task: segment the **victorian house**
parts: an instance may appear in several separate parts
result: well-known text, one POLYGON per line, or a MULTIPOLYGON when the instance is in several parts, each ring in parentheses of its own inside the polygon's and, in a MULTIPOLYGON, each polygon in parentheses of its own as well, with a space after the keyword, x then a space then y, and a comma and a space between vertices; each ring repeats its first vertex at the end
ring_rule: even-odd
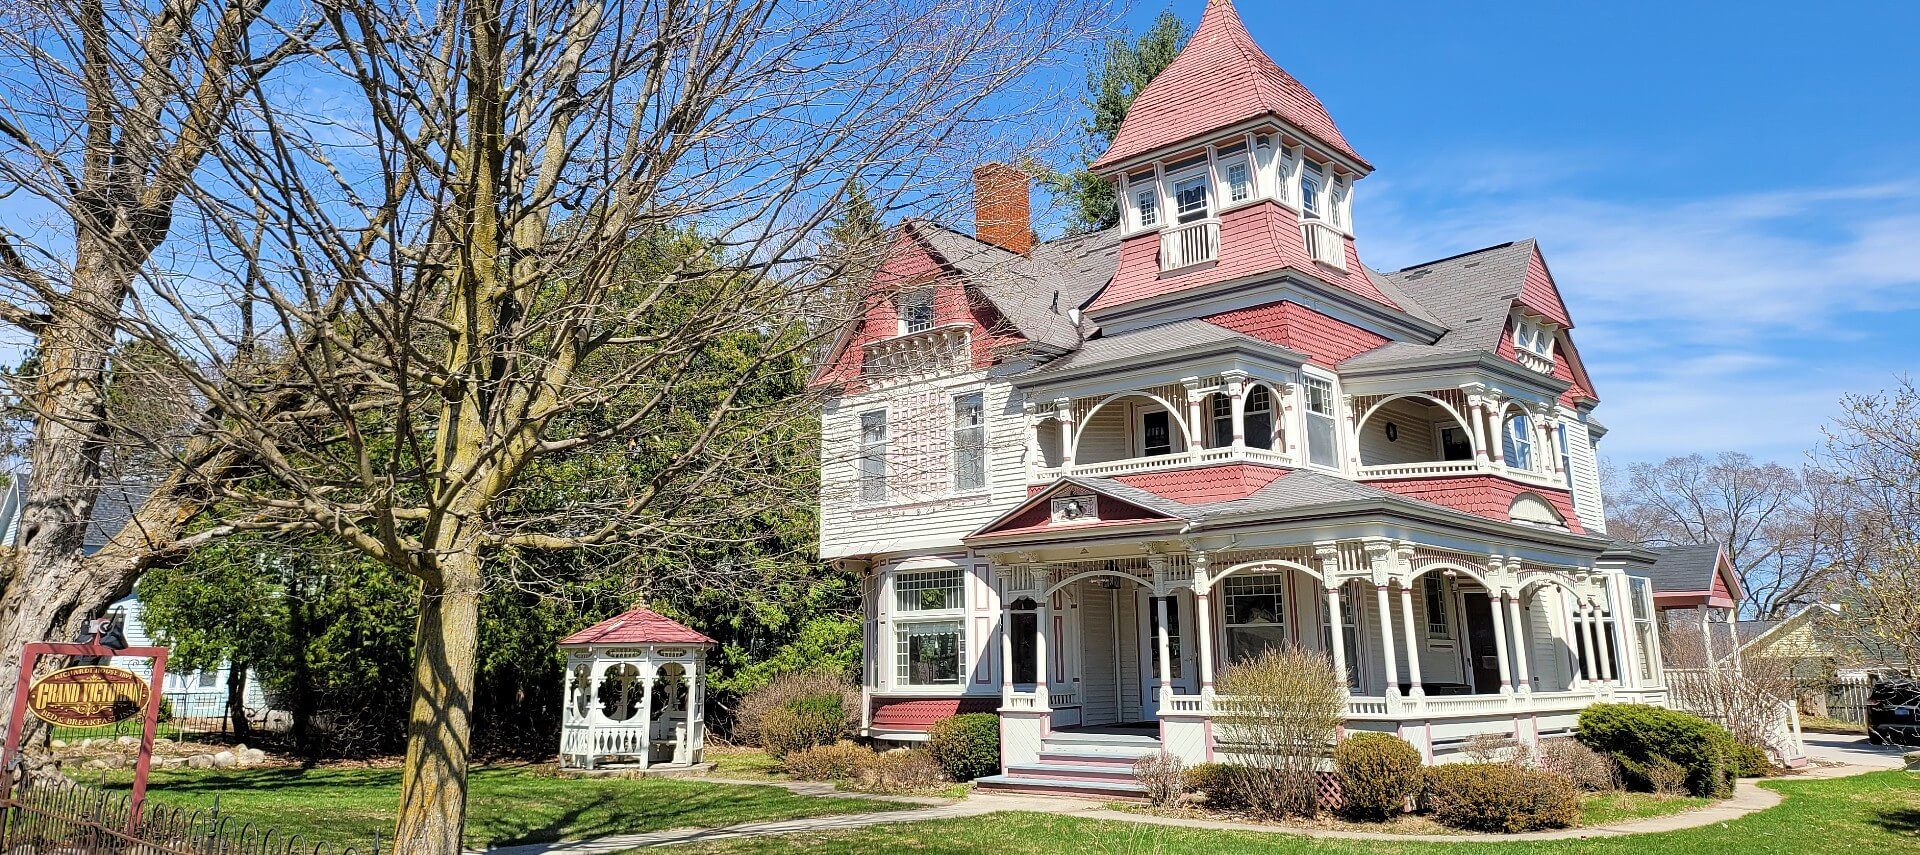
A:
POLYGON ((866 314, 842 336, 814 379, 834 394, 823 416, 822 555, 865 573, 865 733, 880 740, 921 740, 929 723, 956 712, 995 711, 1002 719, 1004 773, 986 785, 1105 792, 1131 788, 1130 759, 1163 748, 1196 763, 1232 755, 1213 729, 1218 673, 1275 644, 1323 651, 1351 686, 1347 728, 1396 732, 1442 763, 1475 733, 1531 739, 1567 733, 1580 709, 1599 700, 1664 702, 1655 606, 1646 571, 1659 557, 1606 537, 1595 455, 1597 396, 1572 338, 1573 321, 1538 246, 1523 239, 1385 273, 1366 266, 1355 242, 1362 182, 1373 170, 1312 93, 1255 45, 1229 0, 1212 0, 1185 50, 1142 92, 1095 169, 1117 188, 1123 222, 1108 232, 1038 243, 1029 223, 1027 178, 1005 165, 978 168, 973 234, 922 221, 904 223, 874 280, 866 314))

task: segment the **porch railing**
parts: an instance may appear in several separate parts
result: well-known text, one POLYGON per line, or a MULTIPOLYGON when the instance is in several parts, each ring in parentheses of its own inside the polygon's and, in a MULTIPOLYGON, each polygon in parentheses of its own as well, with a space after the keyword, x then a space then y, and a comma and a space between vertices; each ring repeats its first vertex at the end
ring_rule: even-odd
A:
POLYGON ((1070 466, 1035 469, 1035 478, 1044 482, 1068 475, 1088 477, 1102 477, 1117 474, 1219 464, 1231 462, 1246 462, 1282 466, 1294 465, 1291 457, 1282 452, 1251 447, 1237 448, 1224 447, 1193 450, 1170 454, 1085 463, 1076 463, 1070 466))
MULTIPOLYGON (((1491 694, 1414 697, 1348 696, 1347 717, 1351 719, 1399 718, 1414 715, 1438 717, 1454 717, 1527 711, 1544 712, 1578 709, 1608 696, 1607 689, 1590 689, 1507 695, 1491 694)), ((1230 711, 1233 703, 1232 696, 1176 694, 1161 697, 1161 709, 1177 714, 1214 718, 1230 711)))
POLYGON ((1302 238, 1309 255, 1314 261, 1342 270, 1346 270, 1345 248, 1342 234, 1323 220, 1306 220, 1301 223, 1302 238))
POLYGON ((1497 463, 1469 460, 1465 461, 1430 461, 1362 466, 1356 470, 1356 478, 1361 480, 1378 479, 1404 479, 1446 477, 1470 474, 1495 475, 1542 486, 1566 489, 1565 481, 1552 473, 1505 466, 1497 463))

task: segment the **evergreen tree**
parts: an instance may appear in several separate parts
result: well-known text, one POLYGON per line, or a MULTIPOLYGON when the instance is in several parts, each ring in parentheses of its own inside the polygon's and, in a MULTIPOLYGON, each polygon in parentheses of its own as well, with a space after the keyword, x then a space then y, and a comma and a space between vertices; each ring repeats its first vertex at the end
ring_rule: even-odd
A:
POLYGON ((1162 12, 1146 32, 1134 39, 1116 36, 1107 41, 1099 62, 1090 70, 1085 101, 1090 115, 1082 121, 1083 147, 1077 170, 1044 176, 1043 184, 1066 205, 1072 219, 1068 231, 1078 234, 1108 229, 1119 223, 1119 211, 1113 185, 1086 168, 1110 146, 1131 104, 1149 82, 1170 64, 1190 35, 1187 26, 1169 9, 1162 12))

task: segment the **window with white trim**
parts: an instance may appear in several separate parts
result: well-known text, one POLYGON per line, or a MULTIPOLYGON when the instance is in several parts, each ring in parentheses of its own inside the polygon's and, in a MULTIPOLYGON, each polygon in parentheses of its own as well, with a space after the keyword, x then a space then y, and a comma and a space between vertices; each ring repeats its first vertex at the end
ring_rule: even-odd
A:
POLYGON ((1305 218, 1317 219, 1322 217, 1323 201, 1322 197, 1325 181, 1319 165, 1309 162, 1303 162, 1300 172, 1300 197, 1302 214, 1305 218))
POLYGON ((1158 199, 1157 190, 1150 187, 1137 191, 1135 195, 1135 201, 1137 216, 1137 221, 1140 227, 1145 228, 1156 226, 1158 222, 1158 199))
POLYGON ((1573 488, 1573 470, 1571 465, 1570 442, 1567 427, 1564 423, 1553 427, 1553 432, 1557 437, 1557 441, 1560 465, 1564 480, 1570 490, 1573 488))
POLYGON ((1209 446, 1213 448, 1223 448, 1231 445, 1233 432, 1231 399, 1226 393, 1216 393, 1210 397, 1210 418, 1212 438, 1209 446))
POLYGON ((1247 201, 1253 197, 1253 188, 1250 165, 1245 159, 1230 162, 1225 165, 1224 172, 1228 190, 1228 202, 1235 204, 1247 201))
POLYGON ((1265 449, 1271 449, 1274 444, 1274 406, 1272 392, 1265 385, 1255 385, 1248 390, 1246 402, 1244 406, 1245 442, 1250 447, 1265 449))
POLYGON ((964 606, 964 569, 957 567, 931 570, 895 573, 893 581, 894 591, 893 611, 895 654, 895 684, 903 686, 959 685, 963 671, 962 615, 964 606))
POLYGON ((1452 637, 1447 600, 1445 579, 1436 573, 1430 573, 1422 578, 1422 591, 1424 602, 1428 638, 1438 640, 1450 640, 1452 637))
POLYGON ((1313 465, 1329 468, 1339 468, 1338 427, 1332 382, 1321 378, 1308 376, 1303 379, 1307 449, 1307 461, 1313 465))
POLYGON ((1533 454, 1532 427, 1530 418, 1525 413, 1516 413, 1504 419, 1503 434, 1503 461, 1507 467, 1523 470, 1532 470, 1533 454))
POLYGON ((1209 183, 1205 174, 1175 181, 1172 188, 1175 196, 1176 221, 1181 224, 1193 222, 1207 218, 1211 212, 1209 200, 1209 183))
POLYGON ((1351 185, 1350 181, 1336 180, 1331 183, 1331 198, 1328 208, 1329 220, 1335 226, 1343 230, 1347 228, 1351 185))
POLYGON ((1536 355, 1544 359, 1552 359, 1554 348, 1554 331, 1551 325, 1516 314, 1513 323, 1513 338, 1516 349, 1536 355))
POLYGON ((926 331, 932 328, 935 322, 934 293, 932 289, 919 289, 902 294, 899 300, 901 329, 901 334, 909 334, 926 331))
POLYGON ((952 449, 953 488, 957 492, 977 491, 986 488, 986 449, 983 393, 973 392, 953 397, 952 449))
POLYGON ((1223 581, 1224 627, 1226 646, 1226 662, 1231 663, 1253 659, 1266 650, 1286 646, 1286 575, 1281 573, 1234 574, 1223 581))
POLYGON ((1643 577, 1628 576, 1634 624, 1634 641, 1638 656, 1640 677, 1644 685, 1657 685, 1660 679, 1658 642, 1654 622, 1656 613, 1654 609, 1650 581, 1643 577))
POLYGON ((888 437, 887 414, 885 410, 874 410, 860 414, 860 428, 859 451, 856 463, 857 467, 859 499, 864 504, 879 504, 885 502, 887 497, 887 459, 888 437))

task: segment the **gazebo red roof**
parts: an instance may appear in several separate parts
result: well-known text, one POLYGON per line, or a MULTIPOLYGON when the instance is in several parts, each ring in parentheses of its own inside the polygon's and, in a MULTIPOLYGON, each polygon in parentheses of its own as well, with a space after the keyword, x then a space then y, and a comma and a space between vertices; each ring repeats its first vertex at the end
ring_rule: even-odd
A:
POLYGON ((632 643, 640 644, 714 644, 713 639, 645 607, 640 606, 562 638, 559 645, 606 644, 632 643))
POLYGON ((1355 153, 1319 100, 1303 84, 1272 61, 1253 40, 1229 0, 1210 0, 1193 35, 1173 61, 1147 85, 1130 107, 1109 149, 1092 164, 1096 170, 1247 120, 1272 115, 1282 119, 1338 153, 1365 166, 1366 162, 1355 153))

